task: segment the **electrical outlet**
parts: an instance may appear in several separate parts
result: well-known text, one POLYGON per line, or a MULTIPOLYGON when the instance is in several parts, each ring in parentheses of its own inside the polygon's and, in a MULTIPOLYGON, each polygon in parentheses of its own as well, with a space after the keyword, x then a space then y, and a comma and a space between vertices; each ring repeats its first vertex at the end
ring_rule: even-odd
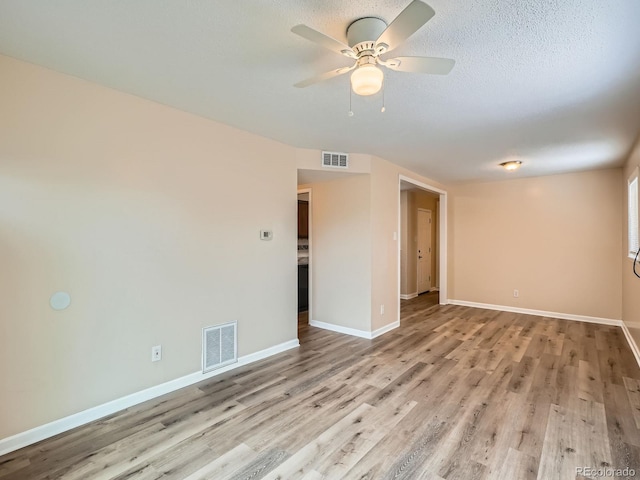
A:
POLYGON ((514 297, 517 298, 519 297, 519 291, 516 289, 514 289, 513 294, 514 297))
POLYGON ((161 344, 156 346, 152 347, 152 354, 151 358, 152 362, 160 361, 162 358, 162 348, 161 344))
POLYGON ((273 231, 269 230, 260 230, 260 239, 266 241, 271 241, 273 238, 273 231))
POLYGON ((381 305, 380 308, 380 314, 383 315, 384 315, 385 309, 384 305, 381 305))

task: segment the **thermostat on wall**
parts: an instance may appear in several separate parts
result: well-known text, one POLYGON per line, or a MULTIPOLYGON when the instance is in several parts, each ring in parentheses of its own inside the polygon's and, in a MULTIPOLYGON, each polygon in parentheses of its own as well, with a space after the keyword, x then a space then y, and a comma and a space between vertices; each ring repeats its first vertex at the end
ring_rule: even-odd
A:
POLYGON ((268 241, 272 240, 273 236, 273 232, 270 230, 261 230, 260 233, 260 239, 263 240, 268 241))

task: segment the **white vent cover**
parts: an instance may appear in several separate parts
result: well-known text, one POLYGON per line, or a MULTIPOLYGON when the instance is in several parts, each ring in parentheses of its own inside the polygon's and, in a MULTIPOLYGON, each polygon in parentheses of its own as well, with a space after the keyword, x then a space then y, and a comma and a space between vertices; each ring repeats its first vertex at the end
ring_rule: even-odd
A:
POLYGON ((203 329, 203 373, 219 368, 237 361, 237 323, 236 321, 216 326, 207 327, 203 329))
POLYGON ((345 169, 349 167, 348 154, 346 153, 334 152, 330 152, 322 151, 322 167, 342 168, 346 168, 345 169))

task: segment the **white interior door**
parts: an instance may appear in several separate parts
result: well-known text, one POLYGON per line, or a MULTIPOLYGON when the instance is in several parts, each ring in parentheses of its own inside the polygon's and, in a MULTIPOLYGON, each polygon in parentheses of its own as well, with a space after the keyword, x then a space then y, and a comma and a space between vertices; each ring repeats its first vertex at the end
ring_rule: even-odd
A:
POLYGON ((432 213, 428 210, 418 209, 417 230, 417 289, 419 294, 430 290, 431 286, 431 231, 432 213))

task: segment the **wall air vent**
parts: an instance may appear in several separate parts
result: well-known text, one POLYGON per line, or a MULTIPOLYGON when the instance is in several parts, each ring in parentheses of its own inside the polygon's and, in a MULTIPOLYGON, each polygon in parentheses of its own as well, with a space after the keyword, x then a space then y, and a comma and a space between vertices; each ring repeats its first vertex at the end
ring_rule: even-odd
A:
POLYGON ((203 373, 237 362, 237 323, 236 321, 216 326, 207 327, 203 329, 203 373))
POLYGON ((322 151, 322 167, 338 168, 342 168, 346 169, 349 168, 349 162, 347 153, 334 152, 330 152, 322 151))

